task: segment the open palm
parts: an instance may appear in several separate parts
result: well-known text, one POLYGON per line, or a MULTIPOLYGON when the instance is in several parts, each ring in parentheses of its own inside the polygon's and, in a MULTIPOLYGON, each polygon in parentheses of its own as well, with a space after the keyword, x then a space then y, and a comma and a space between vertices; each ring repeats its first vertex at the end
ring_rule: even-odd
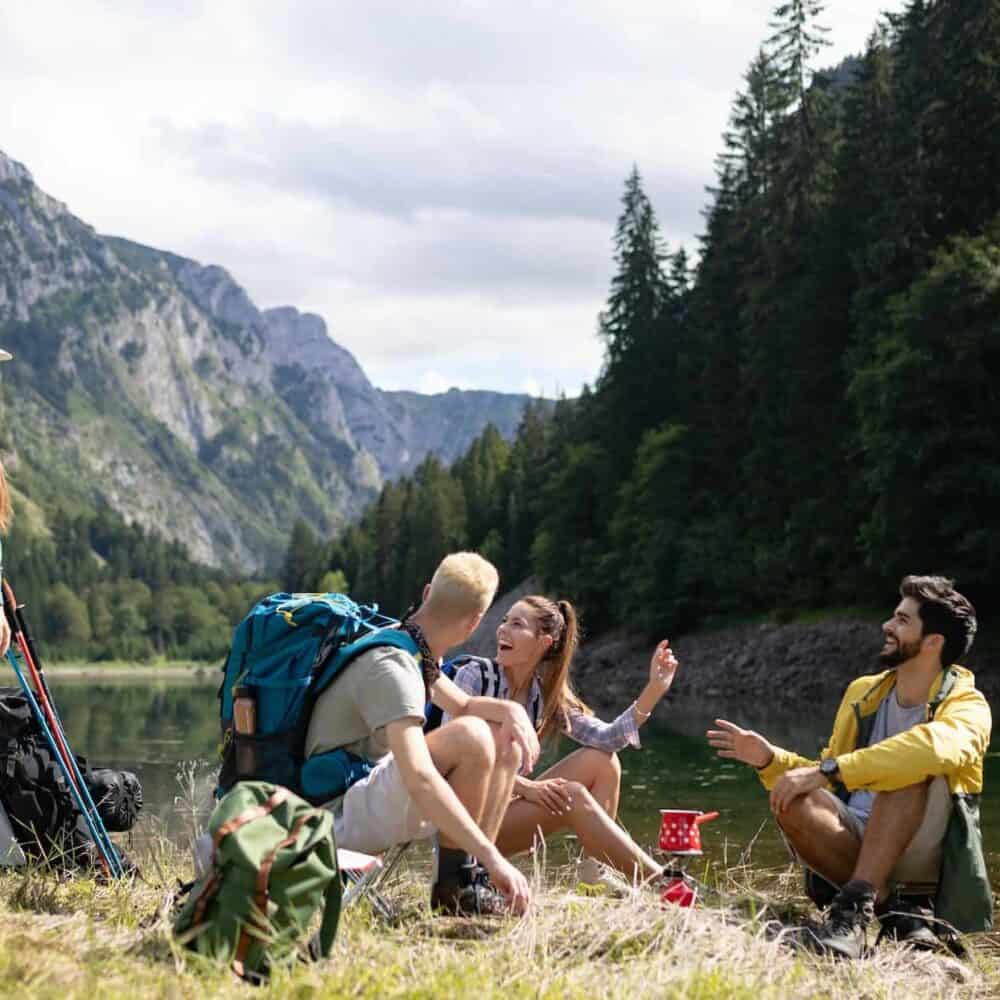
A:
POLYGON ((765 767, 771 762, 774 753, 772 745, 760 734, 752 730, 745 729, 723 719, 716 719, 715 724, 719 729, 708 730, 706 734, 709 744, 716 749, 718 757, 738 760, 743 763, 759 768, 765 767))

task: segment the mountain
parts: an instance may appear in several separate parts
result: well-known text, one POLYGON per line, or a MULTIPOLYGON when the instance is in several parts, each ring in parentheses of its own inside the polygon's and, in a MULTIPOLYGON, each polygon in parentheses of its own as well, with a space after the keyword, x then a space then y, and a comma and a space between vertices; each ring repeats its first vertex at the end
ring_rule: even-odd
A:
POLYGON ((410 471, 431 451, 448 463, 462 453, 489 421, 512 436, 527 396, 453 390, 432 396, 375 389, 353 356, 330 338, 323 319, 288 307, 260 310, 226 270, 115 237, 102 236, 37 186, 26 167, 0 153, 0 345, 16 356, 0 373, 0 453, 19 492, 43 512, 58 503, 72 512, 106 504, 131 521, 185 543, 194 557, 210 564, 252 571, 277 564, 295 519, 303 518, 325 538, 358 514, 386 481, 410 471))

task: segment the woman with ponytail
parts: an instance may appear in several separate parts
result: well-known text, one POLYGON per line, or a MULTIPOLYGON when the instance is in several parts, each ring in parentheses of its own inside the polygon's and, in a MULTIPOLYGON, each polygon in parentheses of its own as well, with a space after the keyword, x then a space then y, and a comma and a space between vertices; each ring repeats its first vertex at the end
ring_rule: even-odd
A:
POLYGON ((572 688, 569 671, 580 639, 576 612, 570 602, 533 595, 516 601, 497 628, 497 656, 492 660, 473 657, 460 658, 455 683, 471 696, 489 696, 514 700, 524 706, 542 741, 567 735, 581 746, 535 779, 518 777, 496 841, 498 848, 507 855, 530 849, 538 837, 568 828, 576 834, 584 853, 581 877, 584 881, 602 881, 599 862, 611 865, 632 881, 656 877, 663 869, 639 847, 616 822, 620 791, 621 767, 616 753, 628 746, 639 748, 638 731, 670 688, 678 665, 666 639, 659 644, 651 657, 649 679, 636 701, 612 722, 598 720, 572 688))

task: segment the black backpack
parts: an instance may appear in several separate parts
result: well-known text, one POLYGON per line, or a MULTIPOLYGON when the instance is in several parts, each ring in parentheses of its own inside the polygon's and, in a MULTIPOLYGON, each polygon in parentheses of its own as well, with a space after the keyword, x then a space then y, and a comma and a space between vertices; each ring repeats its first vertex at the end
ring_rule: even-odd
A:
MULTIPOLYGON (((99 855, 85 820, 76 805, 59 762, 34 716, 27 698, 20 689, 0 688, 0 799, 20 847, 29 861, 45 860, 63 869, 95 867, 99 861, 99 855)), ((142 791, 137 777, 131 772, 106 769, 89 769, 84 758, 76 758, 98 812, 110 832, 125 832, 134 825, 142 806, 142 791)))

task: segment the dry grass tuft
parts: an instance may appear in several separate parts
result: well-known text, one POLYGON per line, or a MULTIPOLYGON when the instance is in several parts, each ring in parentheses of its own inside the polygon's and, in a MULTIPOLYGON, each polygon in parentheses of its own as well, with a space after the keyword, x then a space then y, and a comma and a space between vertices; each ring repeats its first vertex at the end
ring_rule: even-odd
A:
MULTIPOLYGON (((270 985, 252 995, 283 997, 500 997, 511 1000, 522 997, 669 997, 765 1000, 791 998, 887 998, 901 996, 974 999, 1000 993, 1000 967, 992 948, 974 949, 967 962, 885 946, 861 963, 838 962, 797 952, 785 944, 776 915, 793 915, 791 871, 755 871, 745 865, 717 875, 718 891, 694 909, 662 908, 654 892, 645 890, 628 900, 579 895, 569 883, 569 869, 533 872, 537 902, 524 920, 466 921, 431 917, 427 909, 426 857, 415 852, 390 891, 400 916, 391 927, 377 920, 363 902, 345 914, 333 956, 327 963, 278 971, 270 985)), ((40 871, 0 876, 0 994, 59 998, 161 996, 177 998, 247 996, 247 988, 228 973, 178 948, 169 933, 169 905, 178 878, 190 877, 186 858, 181 851, 162 841, 150 844, 140 859, 147 882, 105 885, 90 879, 62 879, 40 871)))

